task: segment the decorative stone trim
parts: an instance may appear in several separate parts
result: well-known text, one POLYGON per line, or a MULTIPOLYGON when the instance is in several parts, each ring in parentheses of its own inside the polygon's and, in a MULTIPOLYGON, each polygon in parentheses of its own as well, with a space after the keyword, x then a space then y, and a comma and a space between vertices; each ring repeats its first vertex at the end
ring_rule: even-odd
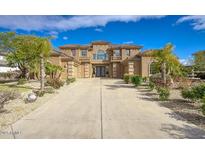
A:
POLYGON ((134 62, 128 62, 128 73, 129 75, 133 75, 134 73, 134 62))
POLYGON ((68 78, 70 78, 74 77, 74 62, 70 61, 68 63, 68 69, 67 74, 68 72, 68 78))
POLYGON ((113 63, 113 77, 116 78, 117 76, 117 64, 115 63, 113 63))

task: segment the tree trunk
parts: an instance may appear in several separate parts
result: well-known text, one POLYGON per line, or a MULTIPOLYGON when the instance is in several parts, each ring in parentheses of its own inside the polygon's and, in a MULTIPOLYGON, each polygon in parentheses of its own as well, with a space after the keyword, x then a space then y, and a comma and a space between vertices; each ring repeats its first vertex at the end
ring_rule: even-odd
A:
POLYGON ((161 66, 161 75, 162 77, 164 87, 166 84, 166 63, 163 62, 161 66))
POLYGON ((23 68, 22 70, 21 68, 22 75, 21 73, 21 78, 27 79, 28 81, 29 77, 29 70, 27 68, 23 68))
POLYGON ((44 62, 44 58, 43 55, 40 55, 40 90, 43 91, 44 91, 44 90, 45 84, 44 86, 45 82, 44 80, 45 74, 44 62))

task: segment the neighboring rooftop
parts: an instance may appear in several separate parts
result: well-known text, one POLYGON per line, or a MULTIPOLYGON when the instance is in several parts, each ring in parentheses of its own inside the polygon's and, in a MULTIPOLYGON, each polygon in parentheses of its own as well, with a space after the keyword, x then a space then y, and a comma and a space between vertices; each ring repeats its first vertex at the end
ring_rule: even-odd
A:
POLYGON ((205 54, 205 50, 200 50, 200 51, 193 53, 193 55, 200 54, 205 54))

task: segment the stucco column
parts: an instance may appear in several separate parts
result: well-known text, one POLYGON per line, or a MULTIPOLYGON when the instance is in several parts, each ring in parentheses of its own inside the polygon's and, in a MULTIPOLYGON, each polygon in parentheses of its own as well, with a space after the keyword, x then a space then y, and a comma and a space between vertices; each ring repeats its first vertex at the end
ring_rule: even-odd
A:
POLYGON ((70 78, 74 77, 74 62, 73 61, 69 61, 68 64, 68 78, 70 78))
POLYGON ((117 64, 115 63, 113 63, 113 78, 116 78, 117 76, 117 64))
POLYGON ((129 75, 133 75, 134 73, 134 62, 128 62, 128 73, 129 75))
POLYGON ((84 69, 85 73, 84 71, 85 75, 85 78, 89 78, 90 77, 90 73, 89 72, 90 68, 88 67, 90 67, 89 63, 85 63, 85 68, 84 69))

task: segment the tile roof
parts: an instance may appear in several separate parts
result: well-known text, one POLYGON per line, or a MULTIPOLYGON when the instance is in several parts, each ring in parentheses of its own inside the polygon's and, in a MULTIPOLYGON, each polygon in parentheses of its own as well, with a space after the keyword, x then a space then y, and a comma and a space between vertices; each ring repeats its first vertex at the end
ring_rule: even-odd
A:
POLYGON ((68 44, 58 47, 61 49, 67 49, 65 48, 70 49, 88 49, 92 48, 93 45, 109 45, 109 49, 124 49, 122 48, 129 49, 140 49, 143 47, 139 45, 129 44, 131 45, 127 44, 111 44, 110 42, 106 41, 94 41, 92 42, 88 45, 72 44, 68 44))
POLYGON ((74 44, 68 44, 58 47, 61 49, 67 49, 65 48, 72 49, 87 49, 91 46, 87 45, 84 45, 74 44))
POLYGON ((149 49, 151 50, 146 50, 142 52, 141 51, 141 56, 154 56, 152 55, 160 50, 158 49, 149 49))

